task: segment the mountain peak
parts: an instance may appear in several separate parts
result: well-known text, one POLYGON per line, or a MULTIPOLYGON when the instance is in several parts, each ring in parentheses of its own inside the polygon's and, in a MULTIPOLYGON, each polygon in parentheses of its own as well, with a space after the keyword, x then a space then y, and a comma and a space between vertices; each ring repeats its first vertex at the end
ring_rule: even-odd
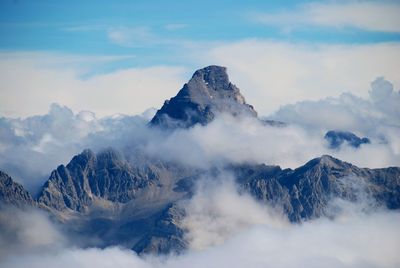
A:
POLYGON ((211 88, 215 90, 219 90, 224 89, 228 90, 231 89, 229 86, 230 83, 228 74, 227 73, 227 68, 222 66, 210 65, 210 66, 197 70, 193 75, 191 81, 200 79, 207 85, 211 88))
POLYGON ((342 161, 329 155, 322 155, 319 159, 319 163, 325 165, 329 165, 331 166, 332 164, 343 163, 342 161))
POLYGON ((243 115, 247 115, 257 117, 257 113, 251 105, 247 104, 239 89, 233 84, 229 80, 226 67, 212 65, 207 67, 197 70, 189 81, 183 87, 176 96, 165 102, 161 109, 157 111, 150 124, 160 126, 166 128, 173 128, 180 127, 187 128, 197 124, 205 125, 212 121, 218 113, 227 113, 234 116, 243 115))
POLYGON ((325 167, 332 168, 342 168, 349 167, 352 165, 348 163, 340 160, 329 155, 322 155, 321 157, 315 158, 311 160, 304 165, 308 168, 309 168, 313 166, 325 167))

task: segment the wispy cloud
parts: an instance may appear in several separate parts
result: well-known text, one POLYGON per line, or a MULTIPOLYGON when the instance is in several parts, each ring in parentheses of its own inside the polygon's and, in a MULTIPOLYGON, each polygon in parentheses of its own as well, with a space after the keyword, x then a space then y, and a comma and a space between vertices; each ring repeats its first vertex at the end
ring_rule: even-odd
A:
POLYGON ((400 32, 400 3, 384 3, 368 1, 353 2, 325 3, 313 3, 301 5, 294 9, 286 11, 266 13, 260 13, 252 17, 256 21, 268 25, 273 25, 280 26, 287 30, 296 28, 300 26, 317 26, 341 28, 349 27, 356 28, 368 31, 395 32, 400 32))
POLYGON ((156 45, 163 45, 176 44, 183 41, 169 38, 163 35, 189 27, 187 24, 179 23, 171 23, 155 28, 144 25, 116 25, 94 24, 81 24, 62 27, 61 30, 65 32, 76 33, 80 33, 99 32, 105 35, 109 42, 122 47, 136 48, 141 47, 150 47, 156 45))
POLYGON ((108 29, 107 34, 110 41, 116 44, 121 46, 132 47, 137 47, 154 44, 158 42, 156 36, 154 35, 149 27, 127 27, 123 26, 121 27, 117 27, 108 29))

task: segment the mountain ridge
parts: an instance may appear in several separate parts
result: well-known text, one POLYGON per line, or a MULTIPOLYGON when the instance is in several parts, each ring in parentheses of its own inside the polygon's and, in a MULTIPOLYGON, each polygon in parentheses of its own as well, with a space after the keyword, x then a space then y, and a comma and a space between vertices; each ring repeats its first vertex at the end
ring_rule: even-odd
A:
MULTIPOLYGON (((89 150, 84 150, 80 155, 73 157, 68 165, 60 166, 67 176, 55 176, 53 171, 49 179, 44 185, 41 193, 36 200, 28 201, 30 206, 44 209, 53 214, 72 237, 83 236, 89 241, 99 241, 94 244, 89 244, 85 246, 102 246, 120 245, 131 248, 139 253, 161 253, 180 252, 188 246, 188 242, 184 239, 184 231, 179 224, 185 214, 178 204, 181 200, 190 199, 197 181, 206 174, 219 174, 227 171, 233 174, 240 189, 250 194, 260 202, 281 208, 291 222, 299 222, 323 216, 332 198, 339 198, 351 201, 357 200, 357 189, 353 189, 354 185, 346 182, 347 178, 355 178, 374 199, 377 203, 390 209, 400 209, 400 167, 392 167, 376 169, 361 168, 327 155, 315 158, 295 169, 283 169, 278 166, 268 166, 264 164, 243 164, 229 165, 222 169, 202 170, 187 169, 183 172, 180 167, 158 166, 162 172, 158 173, 154 166, 142 175, 148 180, 152 171, 159 177, 149 179, 158 183, 147 183, 128 199, 123 199, 128 195, 122 195, 122 200, 100 191, 79 195, 75 194, 84 189, 85 181, 84 174, 92 174, 94 181, 105 181, 104 173, 87 172, 97 166, 101 170, 105 165, 97 165, 97 158, 119 155, 111 148, 108 152, 102 151, 96 154, 89 150), (65 202, 71 202, 60 207, 58 198, 44 198, 50 193, 55 196, 61 196, 63 200, 79 199, 65 202), (76 161, 84 159, 85 166, 77 166, 76 161), (50 182, 60 182, 60 177, 64 183, 59 184, 54 188, 50 182), (71 173, 68 169, 80 171, 82 173, 71 173)), ((116 172, 121 176, 113 180, 117 184, 124 179, 131 181, 139 178, 123 176, 136 168, 134 163, 121 161, 125 164, 120 165, 118 171, 122 169, 127 172, 116 172)), ((109 163, 110 171, 119 165, 109 163)), ((0 190, 0 198, 5 190, 4 185, 0 190)), ((116 163, 121 163, 120 155, 116 163)))

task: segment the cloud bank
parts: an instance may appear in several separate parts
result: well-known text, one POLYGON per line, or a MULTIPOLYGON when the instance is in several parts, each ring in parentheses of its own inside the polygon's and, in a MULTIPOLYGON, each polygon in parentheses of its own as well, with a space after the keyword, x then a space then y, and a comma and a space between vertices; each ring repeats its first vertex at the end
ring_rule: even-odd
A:
POLYGON ((130 114, 139 114, 150 107, 162 105, 163 101, 173 95, 182 85, 185 79, 185 71, 183 67, 156 66, 144 68, 137 68, 115 69, 115 65, 126 65, 130 66, 134 64, 134 55, 124 56, 86 56, 31 52, 22 53, 2 52, 0 56, 0 70, 2 82, 0 86, 0 116, 25 117, 45 113, 48 106, 52 103, 60 103, 69 107, 74 111, 89 110, 100 116, 109 116, 117 113, 130 114), (114 69, 110 70, 114 65, 114 69))
MULTIPOLYGON (((154 268, 163 267, 171 268, 188 267, 334 267, 398 267, 400 260, 398 249, 400 245, 400 232, 398 228, 400 214, 396 212, 363 210, 355 210, 348 204, 338 202, 337 206, 345 206, 331 218, 322 218, 300 224, 289 224, 280 217, 278 212, 259 204, 248 196, 239 194, 227 177, 217 179, 215 184, 200 185, 194 198, 184 205, 187 215, 185 224, 191 243, 191 249, 179 256, 138 256, 131 250, 113 247, 104 249, 94 248, 83 249, 65 246, 43 251, 35 251, 35 243, 16 254, 12 250, 0 260, 0 267, 28 267, 39 268, 56 266, 61 268, 78 267, 122 267, 154 268)), ((24 228, 17 229, 17 237, 24 233, 31 222, 30 218, 25 217, 24 228)), ((42 219, 40 229, 47 227, 47 221, 42 219)), ((363 204, 354 204, 354 208, 363 204)), ((36 241, 30 236, 28 240, 36 241)))
POLYGON ((288 227, 289 223, 283 214, 267 206, 258 203, 249 195, 244 193, 240 194, 234 183, 234 178, 229 174, 224 173, 218 176, 220 177, 204 179, 198 182, 196 194, 189 200, 183 203, 186 215, 181 225, 182 229, 187 230, 186 238, 191 249, 199 250, 221 245, 237 233, 257 225, 265 225, 278 230, 282 228, 288 227))

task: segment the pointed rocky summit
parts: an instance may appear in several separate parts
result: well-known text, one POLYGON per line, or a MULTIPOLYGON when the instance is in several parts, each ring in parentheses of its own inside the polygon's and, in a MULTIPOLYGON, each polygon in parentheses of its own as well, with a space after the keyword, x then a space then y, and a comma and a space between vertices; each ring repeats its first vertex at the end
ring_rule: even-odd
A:
POLYGON ((251 105, 247 104, 239 89, 229 81, 229 78, 225 67, 215 66, 208 66, 195 72, 191 79, 183 87, 176 96, 165 102, 161 109, 158 111, 149 124, 159 126, 166 128, 173 128, 178 127, 187 128, 199 123, 205 125, 213 120, 218 113, 227 113, 234 116, 243 115, 247 115, 257 117, 257 113, 251 105))

